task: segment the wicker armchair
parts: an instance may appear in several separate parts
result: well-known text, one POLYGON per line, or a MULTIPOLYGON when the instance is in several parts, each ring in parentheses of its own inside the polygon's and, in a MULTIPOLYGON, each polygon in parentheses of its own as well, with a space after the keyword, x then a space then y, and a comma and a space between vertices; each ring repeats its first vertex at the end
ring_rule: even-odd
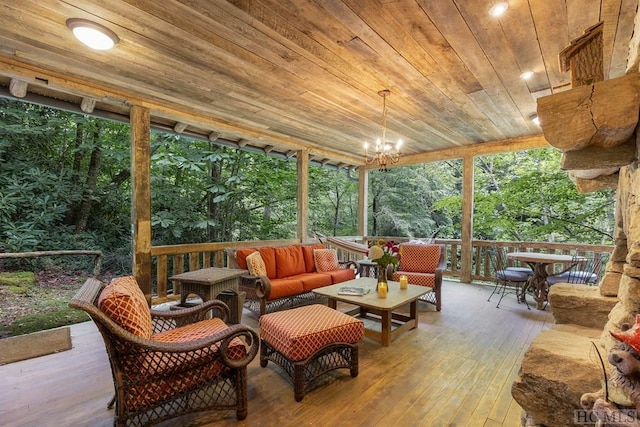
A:
POLYGON ((445 250, 445 246, 441 244, 416 244, 402 243, 400 246, 400 256, 398 270, 389 275, 390 268, 387 272, 387 277, 398 282, 401 275, 406 275, 408 279, 408 283, 418 285, 431 287, 433 291, 422 296, 419 300, 435 305, 437 311, 441 311, 442 303, 441 299, 442 277, 442 273, 446 269, 445 250))
MULTIPOLYGON (((229 314, 229 308, 220 301, 212 300, 195 307, 173 311, 162 311, 150 310, 144 301, 147 313, 142 312, 142 330, 147 316, 151 319, 149 337, 140 336, 137 330, 120 315, 141 308, 130 304, 118 313, 109 312, 103 302, 105 287, 100 281, 89 278, 68 305, 86 311, 95 323, 102 335, 110 361, 116 396, 109 404, 109 408, 116 406, 114 424, 118 426, 135 426, 155 424, 171 418, 204 410, 217 409, 235 410, 237 419, 241 420, 247 417, 247 366, 257 354, 260 341, 255 331, 243 325, 227 326, 223 321, 229 314)), ((122 294, 118 294, 116 299, 122 300, 122 294)), ((128 277, 133 282, 136 287, 135 278, 128 277)), ((139 295, 144 296, 138 287, 139 295)))

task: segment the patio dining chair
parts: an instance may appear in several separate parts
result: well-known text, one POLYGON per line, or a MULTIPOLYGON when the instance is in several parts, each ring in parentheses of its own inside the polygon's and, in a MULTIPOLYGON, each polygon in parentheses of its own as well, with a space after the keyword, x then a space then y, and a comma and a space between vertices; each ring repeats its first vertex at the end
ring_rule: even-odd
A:
POLYGON ((591 286, 596 285, 599 279, 598 274, 601 264, 601 259, 598 257, 591 257, 574 255, 573 259, 569 268, 563 272, 553 275, 549 275, 546 279, 549 286, 559 283, 564 283, 583 284, 591 286))
MULTIPOLYGON (((487 301, 490 301, 493 296, 497 294, 501 296, 495 308, 499 308, 500 304, 505 296, 511 293, 515 293, 517 302, 520 303, 521 299, 520 297, 522 292, 525 292, 526 286, 533 272, 530 268, 522 267, 508 267, 503 248, 491 248, 489 251, 489 257, 496 283, 492 292, 487 301)), ((526 299, 522 299, 525 303, 529 309, 526 299)))

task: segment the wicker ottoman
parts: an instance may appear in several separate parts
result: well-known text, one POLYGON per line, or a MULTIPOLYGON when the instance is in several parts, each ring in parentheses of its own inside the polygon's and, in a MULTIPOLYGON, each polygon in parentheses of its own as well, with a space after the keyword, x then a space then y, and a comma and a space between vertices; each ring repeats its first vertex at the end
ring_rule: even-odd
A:
POLYGON ((365 336, 362 321, 323 305, 311 305, 303 307, 262 315, 260 319, 261 336, 262 340, 260 362, 262 367, 266 367, 269 360, 280 366, 293 382, 295 401, 301 401, 310 382, 327 372, 340 368, 349 368, 352 377, 358 376, 358 342, 365 336))

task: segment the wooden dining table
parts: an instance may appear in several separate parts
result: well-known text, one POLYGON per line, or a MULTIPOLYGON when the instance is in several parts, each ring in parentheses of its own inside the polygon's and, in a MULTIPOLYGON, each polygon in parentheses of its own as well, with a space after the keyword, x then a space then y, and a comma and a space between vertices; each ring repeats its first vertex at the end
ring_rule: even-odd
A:
POLYGON ((521 302, 525 302, 526 294, 528 290, 532 290, 536 303, 537 309, 542 310, 544 307, 544 303, 547 299, 548 289, 547 277, 551 274, 548 269, 549 265, 559 264, 563 264, 563 272, 571 268, 573 263, 581 261, 580 257, 575 257, 571 255, 528 252, 511 252, 507 254, 507 258, 527 263, 532 268, 533 273, 530 279, 523 289, 519 297, 521 302))

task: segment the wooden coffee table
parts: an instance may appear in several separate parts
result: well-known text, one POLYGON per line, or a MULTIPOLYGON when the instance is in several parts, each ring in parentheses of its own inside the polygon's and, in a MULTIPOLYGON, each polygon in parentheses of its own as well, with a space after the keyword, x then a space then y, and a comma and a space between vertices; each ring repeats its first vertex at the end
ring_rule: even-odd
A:
POLYGON ((376 291, 377 278, 358 278, 353 280, 315 289, 314 293, 328 297, 328 307, 336 309, 338 301, 358 306, 358 308, 348 311, 347 314, 354 315, 362 319, 365 327, 365 336, 380 341, 383 346, 387 346, 406 330, 415 329, 418 325, 418 319, 417 302, 419 297, 432 291, 430 287, 411 285, 405 290, 401 290, 398 282, 388 281, 389 289, 387 298, 380 298, 376 291), (341 287, 360 287, 370 289, 369 293, 363 296, 343 295, 338 293, 341 287), (396 312, 400 307, 409 305, 409 315, 396 312), (381 328, 370 328, 374 325, 381 325, 381 328))

